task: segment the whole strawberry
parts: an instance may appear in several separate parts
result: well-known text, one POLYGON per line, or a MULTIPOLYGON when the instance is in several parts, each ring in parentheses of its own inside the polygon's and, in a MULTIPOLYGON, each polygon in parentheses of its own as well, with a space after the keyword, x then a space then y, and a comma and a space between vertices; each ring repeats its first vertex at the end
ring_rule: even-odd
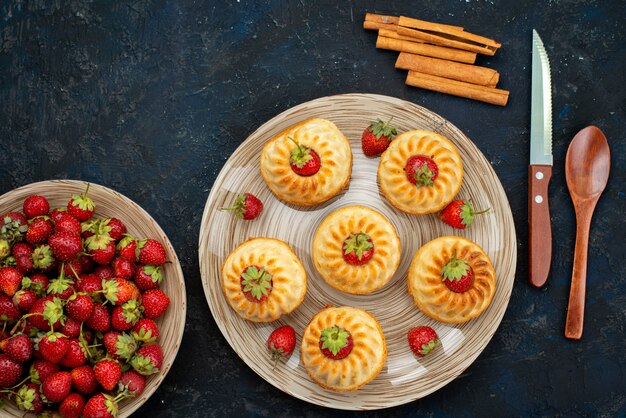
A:
POLYGON ((137 247, 138 252, 139 250, 138 261, 143 264, 162 265, 166 263, 166 251, 161 243, 153 239, 146 239, 138 242, 137 247))
POLYGON ((8 388, 14 386, 19 380, 21 376, 22 372, 22 365, 15 361, 5 354, 0 354, 0 389, 4 388, 8 388))
POLYGON ((104 221, 105 226, 109 227, 110 229, 108 232, 110 236, 113 240, 117 242, 117 241, 121 240, 126 232, 126 227, 121 220, 115 218, 111 218, 104 221))
POLYGON ((322 331, 319 342, 319 346, 322 353, 327 357, 334 360, 342 359, 348 356, 354 346, 353 338, 351 334, 348 330, 337 326, 333 326, 325 329, 322 331))
POLYGON ((69 394, 71 387, 71 377, 69 372, 61 371, 50 375, 43 381, 42 388, 42 392, 47 399, 52 402, 60 402, 69 394))
POLYGON ((170 301, 169 297, 165 293, 159 289, 155 289, 153 290, 149 290, 143 293, 141 303, 144 309, 144 317, 151 319, 155 319, 162 315, 165 311, 169 305, 170 301))
POLYGON ((103 338, 103 343, 110 356, 115 359, 123 359, 127 360, 130 359, 138 348, 137 341, 132 336, 125 333, 121 333, 116 331, 108 331, 103 338))
POLYGON ((68 316, 65 320, 64 324, 62 326, 59 330, 60 333, 64 335, 69 339, 73 338, 77 338, 80 334, 80 330, 82 325, 82 322, 68 316))
POLYGON ((140 291, 134 283, 124 279, 118 278, 112 278, 112 279, 104 281, 102 285, 104 295, 107 300, 115 305, 121 305, 130 300, 138 300, 140 296, 140 291))
POLYGON ((39 352, 44 359, 56 364, 61 361, 68 351, 69 347, 69 341, 66 336, 57 332, 45 334, 39 342, 39 352))
POLYGON ((33 290, 29 289, 21 289, 16 292, 13 296, 12 300, 15 305, 23 312, 27 312, 31 309, 35 302, 38 298, 36 294, 33 290))
POLYGON ((42 244, 34 248, 31 258, 32 258, 33 268, 40 271, 45 272, 50 270, 55 267, 56 263, 52 250, 48 244, 42 244))
POLYGON ((143 392, 145 388, 146 377, 140 374, 133 370, 129 370, 122 373, 119 383, 119 388, 120 392, 132 398, 140 396, 143 392))
POLYGON ((133 236, 126 234, 119 242, 117 245, 117 250, 120 256, 125 258, 129 260, 134 263, 137 261, 137 240, 133 236))
POLYGON ((114 271, 114 276, 119 278, 128 280, 132 278, 135 272, 135 267, 133 262, 123 257, 119 256, 119 257, 114 258, 111 264, 114 271))
POLYGON ((94 302, 87 294, 83 293, 74 293, 67 301, 66 306, 66 310, 68 317, 72 318, 79 322, 83 322, 89 320, 93 311, 94 306, 94 302))
POLYGON ((20 311, 10 298, 0 293, 0 321, 4 322, 15 321, 19 319, 22 315, 20 311))
POLYGON ((34 314, 29 317, 29 321, 37 328, 41 331, 49 331, 51 328, 50 320, 55 327, 60 327, 60 320, 63 314, 62 305, 60 299, 50 296, 47 296, 37 299, 29 311, 29 314, 34 314))
POLYGON ((274 369, 281 357, 287 357, 292 354, 296 344, 296 337, 295 330, 290 325, 284 325, 274 330, 267 339, 267 347, 270 352, 272 361, 274 362, 274 369))
POLYGON ((83 411, 86 402, 84 398, 80 395, 76 393, 70 393, 61 403, 59 406, 59 412, 63 418, 79 418, 83 411))
POLYGON ((87 196, 88 191, 90 185, 88 184, 86 189, 84 193, 80 195, 73 195, 67 206, 67 211, 78 220, 82 222, 86 221, 92 217, 95 210, 95 205, 92 199, 87 196))
POLYGON ((108 265, 111 261, 115 255, 115 245, 113 240, 102 246, 94 249, 90 249, 89 252, 93 261, 98 264, 103 265, 108 265))
POLYGON ((118 361, 111 359, 107 359, 105 358, 99 362, 94 366, 94 370, 96 377, 96 379, 104 389, 109 391, 116 387, 122 373, 122 367, 118 361))
POLYGON ((29 220, 38 216, 43 216, 48 215, 49 211, 49 204, 46 198, 42 196, 36 195, 31 195, 24 200, 23 205, 23 212, 29 220))
POLYGON ((39 385, 33 383, 29 383, 21 386, 16 393, 15 400, 16 405, 20 410, 36 414, 40 413, 43 410, 44 404, 42 399, 39 385))
POLYGON ((102 393, 98 393, 88 400, 83 411, 84 418, 113 418, 117 416, 118 411, 118 407, 116 399, 110 395, 102 393))
POLYGON ((163 278, 163 275, 160 266, 148 265, 139 264, 135 270, 133 276, 135 283, 140 290, 144 291, 158 288, 163 278))
POLYGON ((28 220, 21 212, 8 212, 0 216, 0 237, 11 244, 21 241, 28 228, 28 220))
POLYGON ((138 349, 130 361, 131 366, 139 373, 145 376, 157 373, 162 366, 163 355, 161 347, 157 344, 149 344, 151 345, 146 345, 138 349))
POLYGON ((122 305, 114 307, 111 316, 111 325, 115 330, 124 331, 131 329, 142 315, 139 302, 135 300, 130 300, 122 305))
POLYGON ((234 214, 240 218, 247 220, 251 220, 257 218, 263 210, 263 203, 257 197, 250 193, 242 193, 237 196, 234 202, 231 207, 222 208, 222 210, 232 210, 234 214))
POLYGON ((19 363, 24 363, 32 357, 33 351, 33 343, 27 335, 20 333, 0 342, 0 348, 13 360, 19 363))
POLYGON ((437 334, 431 327, 425 326, 421 326, 410 329, 408 333, 408 341, 410 348, 415 355, 419 357, 423 357, 429 354, 439 343, 439 339, 437 334))
POLYGON ((397 135, 397 131, 395 127, 390 124, 393 118, 392 116, 386 123, 380 119, 374 122, 371 122, 369 126, 363 131, 361 140, 363 152, 367 156, 375 156, 381 153, 387 149, 394 135, 397 135))
POLYGON ((438 176, 438 167, 435 161, 431 157, 418 154, 410 157, 407 161, 404 169, 408 181, 418 187, 429 186, 433 186, 434 182, 438 176))
POLYGON ((75 338, 69 339, 69 347, 65 355, 59 364, 65 367, 71 368, 75 368, 84 365, 87 361, 87 357, 85 349, 80 341, 75 338))
POLYGON ((321 169, 321 160, 318 154, 312 149, 306 146, 300 144, 292 138, 287 137, 297 146, 291 150, 290 159, 290 166, 293 172, 301 176, 307 177, 315 174, 321 169))
POLYGON ((481 211, 474 211, 471 202, 465 202, 460 199, 453 201, 444 208, 440 214, 440 217, 443 222, 457 229, 465 229, 473 224, 475 214, 476 215, 485 213, 490 210, 488 209, 481 211))
POLYGON ((159 331, 158 327, 154 321, 150 319, 146 318, 142 318, 135 324, 132 330, 131 334, 135 340, 147 344, 152 343, 156 341, 159 335, 159 331))
POLYGON ((472 268, 467 263, 465 259, 457 259, 456 249, 452 257, 444 266, 441 273, 443 282, 447 288, 456 293, 463 293, 469 290, 473 283, 473 278, 474 276, 472 268))
POLYGON ((12 297, 17 291, 20 287, 22 280, 22 274, 17 268, 13 267, 2 267, 0 270, 0 289, 6 296, 12 297))
POLYGON ((67 232, 56 232, 48 239, 48 244, 56 259, 62 262, 66 262, 75 258, 82 249, 82 241, 80 235, 67 232))
POLYGON ((47 377, 56 372, 60 371, 60 366, 43 359, 37 359, 31 364, 29 372, 31 379, 33 383, 41 384, 47 377))
POLYGON ((53 226, 51 222, 47 219, 43 217, 39 217, 32 220, 26 233, 25 237, 27 242, 31 244, 36 244, 44 242, 49 238, 53 231, 53 226))
POLYGON ((72 381, 72 385, 75 390, 85 395, 88 395, 92 393, 96 390, 98 384, 95 373, 92 367, 88 365, 84 365, 75 368, 70 371, 72 381))
POLYGON ((82 228, 80 222, 73 216, 66 212, 62 212, 55 221, 54 230, 55 233, 64 232, 80 235, 82 232, 82 228))
POLYGON ((110 315, 107 309, 101 303, 95 303, 93 309, 92 314, 87 322, 88 326, 95 331, 104 333, 109 330, 111 325, 111 320, 110 315))

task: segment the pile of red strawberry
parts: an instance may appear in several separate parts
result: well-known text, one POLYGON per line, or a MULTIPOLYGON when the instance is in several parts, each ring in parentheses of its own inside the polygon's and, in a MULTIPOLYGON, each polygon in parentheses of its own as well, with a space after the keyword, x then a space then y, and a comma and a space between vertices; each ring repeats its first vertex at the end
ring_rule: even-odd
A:
POLYGON ((94 218, 95 203, 85 193, 70 198, 66 208, 50 210, 48 201, 43 196, 30 196, 23 203, 23 212, 11 212, 0 215, 0 400, 9 399, 21 410, 39 414, 44 410, 57 411, 63 417, 113 417, 117 415, 117 404, 122 399, 139 396, 145 387, 146 377, 159 371, 162 366, 162 348, 157 342, 159 330, 154 320, 163 314, 170 302, 168 296, 158 288, 163 278, 162 266, 166 261, 166 253, 161 243, 152 239, 137 239, 126 233, 126 226, 117 218, 94 218))

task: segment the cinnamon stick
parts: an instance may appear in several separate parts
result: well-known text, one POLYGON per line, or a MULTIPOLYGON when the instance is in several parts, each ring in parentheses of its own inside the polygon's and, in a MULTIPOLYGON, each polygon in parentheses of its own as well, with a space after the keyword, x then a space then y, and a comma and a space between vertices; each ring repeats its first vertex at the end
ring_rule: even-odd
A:
POLYGON ((365 17, 365 21, 369 21, 386 24, 392 24, 397 25, 399 20, 399 17, 395 16, 390 16, 371 13, 366 13, 365 17))
POLYGON ((446 78, 467 82, 473 84, 495 87, 499 79, 499 73, 492 69, 445 60, 401 52, 395 64, 395 68, 406 70, 412 70, 418 72, 446 78))
POLYGON ((397 28, 397 24, 388 24, 369 20, 365 20, 363 23, 363 28, 367 30, 378 30, 383 29, 394 30, 394 32, 397 28))
MULTIPOLYGON (((496 47, 478 44, 473 42, 468 42, 465 40, 458 37, 447 35, 443 36, 439 34, 430 33, 402 26, 397 26, 397 31, 399 35, 413 38, 434 44, 483 54, 493 56, 497 49, 496 47)), ((459 34, 466 33, 459 30, 459 34)))
POLYGON ((509 91, 488 87, 475 85, 468 83, 425 74, 413 71, 409 71, 405 84, 412 86, 462 97, 468 98, 502 106, 506 105, 509 95, 509 91))
POLYGON ((422 43, 424 42, 413 38, 402 36, 397 33, 397 30, 384 29, 380 29, 378 33, 381 36, 389 38, 405 40, 413 42, 422 43))
POLYGON ((453 26, 429 22, 417 19, 401 16, 396 24, 402 26, 429 32, 435 32, 441 35, 449 35, 450 37, 454 37, 480 45, 482 45, 496 49, 502 46, 500 43, 494 40, 467 32, 453 26))
POLYGON ((384 37, 379 35, 377 39, 376 46, 377 48, 404 52, 445 59, 447 60, 473 64, 476 58, 476 53, 433 45, 425 44, 398 39, 384 37))

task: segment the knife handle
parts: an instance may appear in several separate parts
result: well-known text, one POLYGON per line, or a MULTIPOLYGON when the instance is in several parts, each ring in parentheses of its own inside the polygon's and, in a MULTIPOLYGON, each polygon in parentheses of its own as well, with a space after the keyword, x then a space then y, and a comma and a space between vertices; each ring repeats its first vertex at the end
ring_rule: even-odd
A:
POLYGON ((529 224, 529 281, 531 285, 538 288, 543 286, 547 280, 551 264, 552 242, 551 223, 548 199, 548 188, 552 172, 552 166, 548 165, 529 165, 529 198, 528 202, 529 224))

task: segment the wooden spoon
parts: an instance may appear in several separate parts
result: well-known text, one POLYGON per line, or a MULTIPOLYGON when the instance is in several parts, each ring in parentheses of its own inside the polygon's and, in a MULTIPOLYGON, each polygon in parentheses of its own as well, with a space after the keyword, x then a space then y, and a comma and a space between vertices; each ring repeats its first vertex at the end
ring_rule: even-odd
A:
POLYGON ((600 129, 594 126, 589 126, 577 133, 570 144, 566 156, 566 178, 568 187, 575 209, 577 225, 575 249, 570 295, 565 330, 565 337, 572 339, 581 339, 583 327, 585 296, 588 244, 590 224, 596 204, 608 181, 610 166, 610 150, 605 136, 600 129))

